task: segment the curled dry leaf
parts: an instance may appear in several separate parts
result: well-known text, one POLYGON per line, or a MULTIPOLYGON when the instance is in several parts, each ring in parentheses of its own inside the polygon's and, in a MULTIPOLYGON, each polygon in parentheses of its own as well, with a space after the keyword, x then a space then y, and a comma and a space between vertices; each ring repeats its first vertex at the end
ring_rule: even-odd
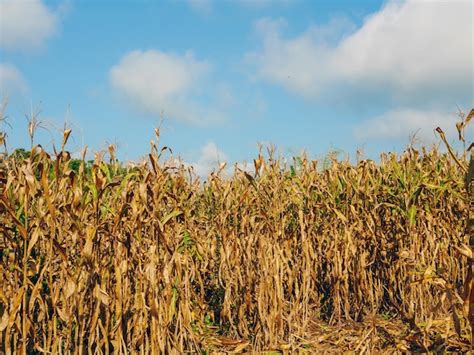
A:
MULTIPOLYGON (((367 353, 469 351, 470 324, 474 324, 473 257, 463 219, 469 216, 472 198, 466 190, 472 176, 466 178, 467 160, 452 149, 446 154, 434 148, 417 151, 411 146, 401 154, 382 154, 378 162, 365 160, 354 164, 332 158, 320 164, 303 156, 288 162, 276 158, 272 149, 254 160, 255 174, 236 169, 234 176, 212 176, 204 185, 183 166, 167 170, 159 157, 165 152, 154 143, 148 162, 127 167, 112 158, 106 163, 98 153, 95 163, 86 162, 85 152, 77 168, 67 152, 49 155, 38 148, 28 158, 7 157, 1 177, 1 232, 5 237, 0 242, 0 353, 36 352, 139 353, 261 352, 271 350, 286 352, 335 353, 358 351, 367 353)), ((463 121, 472 121, 474 110, 463 121)), ((441 129, 437 130, 443 141, 446 137, 441 129)), ((71 133, 64 130, 64 143, 71 133)))

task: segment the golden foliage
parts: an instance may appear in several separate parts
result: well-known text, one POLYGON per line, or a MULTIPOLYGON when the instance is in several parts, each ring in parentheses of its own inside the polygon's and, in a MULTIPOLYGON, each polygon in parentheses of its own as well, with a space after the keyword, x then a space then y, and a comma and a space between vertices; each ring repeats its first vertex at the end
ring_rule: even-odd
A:
POLYGON ((89 171, 83 161, 77 172, 71 168, 70 155, 63 150, 70 133, 65 131, 62 151, 52 156, 36 146, 27 159, 7 158, 4 164, 1 202, 3 243, 0 248, 0 352, 8 352, 144 353, 265 350, 300 351, 413 351, 468 350, 470 330, 463 288, 472 254, 464 229, 470 201, 464 189, 464 174, 452 157, 435 149, 418 151, 410 147, 401 156, 382 154, 380 164, 367 160, 354 165, 336 161, 326 170, 318 170, 316 162, 301 157, 290 170, 271 155, 254 160, 255 174, 238 171, 229 179, 213 173, 204 185, 190 177, 185 167, 172 171, 160 162, 162 154, 153 145, 149 165, 122 170, 110 149, 111 160, 105 163, 99 155, 89 171))

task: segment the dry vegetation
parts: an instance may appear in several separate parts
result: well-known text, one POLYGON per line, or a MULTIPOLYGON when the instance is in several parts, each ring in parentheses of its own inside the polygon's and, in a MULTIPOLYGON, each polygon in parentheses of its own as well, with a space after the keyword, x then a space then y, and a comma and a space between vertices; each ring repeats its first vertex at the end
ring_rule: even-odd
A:
POLYGON ((28 158, 5 157, 1 174, 0 299, 0 353, 33 352, 69 353, 237 351, 264 350, 301 351, 466 351, 470 348, 469 301, 471 274, 469 238, 465 231, 469 210, 469 196, 464 188, 468 154, 453 156, 434 149, 418 151, 410 147, 400 156, 384 154, 380 162, 362 161, 356 165, 335 161, 326 170, 304 157, 286 167, 270 153, 255 160, 255 173, 236 172, 231 179, 212 174, 203 186, 184 168, 166 169, 160 152, 153 144, 147 165, 123 170, 111 150, 107 158, 98 156, 90 170, 83 161, 78 170, 72 170, 70 156, 64 148, 71 131, 65 131, 62 149, 52 156, 35 146, 28 158))

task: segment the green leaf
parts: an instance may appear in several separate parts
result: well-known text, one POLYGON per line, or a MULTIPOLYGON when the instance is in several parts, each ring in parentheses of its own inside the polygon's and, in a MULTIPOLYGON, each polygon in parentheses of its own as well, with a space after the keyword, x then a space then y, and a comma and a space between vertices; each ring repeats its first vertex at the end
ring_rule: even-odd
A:
POLYGON ((108 182, 110 182, 112 179, 111 173, 108 164, 104 163, 103 163, 100 166, 100 170, 106 175, 107 181, 108 182))
POLYGON ((294 166, 290 166, 290 173, 291 177, 295 177, 296 176, 296 172, 294 166))
POLYGON ((416 221, 416 208, 413 204, 408 211, 408 213, 409 223, 410 227, 414 226, 416 221))
POLYGON ((176 305, 178 297, 178 292, 176 288, 177 287, 173 287, 172 292, 172 297, 170 305, 169 310, 168 318, 170 322, 171 322, 176 312, 176 305))

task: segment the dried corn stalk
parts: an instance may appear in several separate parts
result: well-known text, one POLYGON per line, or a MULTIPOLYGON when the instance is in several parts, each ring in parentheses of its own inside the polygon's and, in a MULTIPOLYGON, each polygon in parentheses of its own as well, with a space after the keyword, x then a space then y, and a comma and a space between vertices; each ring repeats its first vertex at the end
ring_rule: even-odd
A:
MULTIPOLYGON (((468 201, 464 189, 464 174, 451 156, 434 149, 419 151, 409 147, 402 155, 383 154, 379 163, 364 160, 356 165, 334 160, 323 171, 305 157, 296 160, 291 168, 270 153, 255 160, 255 174, 238 171, 226 180, 216 172, 202 185, 182 166, 173 168, 161 162, 159 147, 153 144, 148 163, 126 169, 118 164, 111 149, 109 162, 98 154, 94 162, 73 165, 65 148, 70 131, 65 130, 60 152, 50 155, 37 147, 25 158, 7 157, 6 187, 0 203, 5 207, 6 247, 0 255, 0 353, 157 353, 270 350, 321 352, 371 352, 468 351, 466 316, 460 319, 460 338, 452 328, 449 296, 459 305, 459 290, 468 273, 468 258, 456 258, 456 247, 465 228, 459 217, 466 213, 468 201), (439 285, 453 284, 448 295, 439 285), (436 277, 444 267, 445 281, 436 277)), ((461 252, 471 258, 469 245, 461 252)))
MULTIPOLYGON (((474 342, 474 289, 473 268, 474 242, 474 157, 472 151, 471 153, 469 166, 466 175, 466 189, 469 199, 469 213, 466 225, 466 235, 468 236, 471 255, 468 259, 468 272, 465 284, 464 301, 468 309, 468 318, 471 329, 471 351, 473 350, 474 342)), ((474 108, 468 116, 467 122, 474 116, 474 108)))
MULTIPOLYGON (((5 191, 5 188, 7 180, 7 170, 5 160, 5 154, 0 152, 0 197, 4 195, 5 191)), ((0 249, 5 248, 5 234, 6 222, 4 214, 5 214, 5 209, 4 205, 0 202, 0 249)))

